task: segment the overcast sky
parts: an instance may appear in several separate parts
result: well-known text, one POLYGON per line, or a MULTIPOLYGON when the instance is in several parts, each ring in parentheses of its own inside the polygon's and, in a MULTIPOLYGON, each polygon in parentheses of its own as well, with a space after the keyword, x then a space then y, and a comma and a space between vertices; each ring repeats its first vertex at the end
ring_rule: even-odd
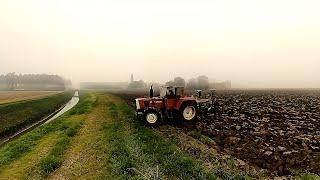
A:
POLYGON ((132 72, 138 79, 142 78, 147 81, 164 81, 179 75, 186 79, 199 75, 206 75, 215 81, 232 80, 234 87, 248 87, 252 88, 271 87, 320 87, 320 0, 210 0, 206 1, 198 0, 191 1, 185 0, 163 0, 159 1, 145 0, 119 0, 115 1, 97 0, 0 0, 0 74, 11 72, 26 73, 42 73, 59 74, 76 82, 87 81, 128 81, 132 72))

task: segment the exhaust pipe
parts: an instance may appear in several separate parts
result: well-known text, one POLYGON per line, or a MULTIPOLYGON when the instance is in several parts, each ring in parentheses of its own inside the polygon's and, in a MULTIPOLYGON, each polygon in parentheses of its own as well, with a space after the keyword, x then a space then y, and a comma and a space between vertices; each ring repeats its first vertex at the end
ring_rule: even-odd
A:
POLYGON ((149 94, 150 98, 153 98, 154 95, 153 86, 152 84, 150 90, 149 94))

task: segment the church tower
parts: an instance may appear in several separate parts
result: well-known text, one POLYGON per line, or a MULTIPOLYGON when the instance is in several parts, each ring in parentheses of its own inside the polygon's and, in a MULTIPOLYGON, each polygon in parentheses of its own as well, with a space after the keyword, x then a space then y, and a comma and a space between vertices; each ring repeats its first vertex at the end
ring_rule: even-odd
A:
POLYGON ((132 83, 134 81, 133 72, 131 75, 130 83, 132 83))

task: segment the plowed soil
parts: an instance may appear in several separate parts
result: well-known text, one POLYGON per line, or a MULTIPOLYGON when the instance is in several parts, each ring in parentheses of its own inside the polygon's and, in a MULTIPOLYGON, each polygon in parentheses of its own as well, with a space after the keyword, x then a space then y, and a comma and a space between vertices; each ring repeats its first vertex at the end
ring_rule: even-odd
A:
MULTIPOLYGON (((270 173, 280 175, 288 175, 295 171, 307 171, 320 174, 320 90, 234 90, 228 91, 218 92, 218 112, 217 116, 204 118, 192 124, 170 124, 188 131, 197 130, 203 134, 215 140, 220 150, 260 168, 267 169, 270 173)), ((134 98, 146 95, 146 93, 140 92, 118 92, 117 94, 126 100, 134 107, 134 98)))

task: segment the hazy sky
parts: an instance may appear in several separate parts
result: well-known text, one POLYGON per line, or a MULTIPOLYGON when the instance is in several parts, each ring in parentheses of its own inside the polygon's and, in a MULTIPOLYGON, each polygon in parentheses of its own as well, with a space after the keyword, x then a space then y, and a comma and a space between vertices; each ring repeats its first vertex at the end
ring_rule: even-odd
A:
POLYGON ((164 81, 175 76, 181 76, 187 79, 199 75, 204 74, 217 81, 232 80, 235 87, 320 87, 320 0, 314 0, 196 0, 192 1, 184 0, 163 0, 159 1, 145 0, 118 0, 114 1, 98 0, 0 0, 0 73, 14 72, 29 73, 46 73, 59 74, 76 82, 87 81, 121 81, 128 80, 133 72, 137 78, 142 78, 147 81, 164 81))

